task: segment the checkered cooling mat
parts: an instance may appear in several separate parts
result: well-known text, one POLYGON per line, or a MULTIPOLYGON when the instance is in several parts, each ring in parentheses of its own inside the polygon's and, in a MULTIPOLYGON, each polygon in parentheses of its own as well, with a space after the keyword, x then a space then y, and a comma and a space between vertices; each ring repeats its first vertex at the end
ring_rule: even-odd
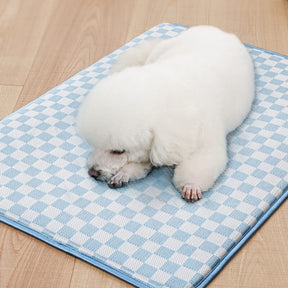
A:
POLYGON ((161 24, 144 33, 124 46, 71 78, 0 122, 0 220, 28 233, 60 249, 70 253, 139 287, 204 287, 244 242, 258 224, 270 215, 287 196, 288 170, 288 63, 287 57, 254 47, 248 47, 256 66, 257 95, 252 112, 241 127, 228 136, 229 162, 225 172, 217 181, 215 186, 203 195, 203 199, 195 203, 186 203, 171 183, 173 169, 167 167, 156 169, 146 178, 129 184, 126 188, 110 190, 106 184, 97 182, 88 176, 86 160, 91 148, 77 135, 75 128, 75 118, 80 103, 91 88, 104 77, 119 54, 145 39, 158 37, 167 38, 175 36, 188 28, 177 24, 161 24))

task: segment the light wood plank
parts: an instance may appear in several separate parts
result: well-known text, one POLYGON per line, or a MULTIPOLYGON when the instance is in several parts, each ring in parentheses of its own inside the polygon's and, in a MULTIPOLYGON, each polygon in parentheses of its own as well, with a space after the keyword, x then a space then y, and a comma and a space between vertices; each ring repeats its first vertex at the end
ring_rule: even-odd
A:
POLYGON ((124 6, 118 0, 101 1, 71 0, 67 1, 59 1, 57 6, 54 10, 50 19, 50 24, 43 38, 34 62, 27 79, 26 84, 17 102, 16 109, 35 99, 45 92, 56 86, 83 69, 95 62, 102 57, 118 48, 121 44, 126 42, 127 25, 129 24, 129 15, 133 14, 130 5, 124 6))
POLYGON ((0 119, 1 119, 7 116, 11 113, 13 112, 14 108, 15 105, 21 92, 23 87, 21 86, 6 86, 0 85, 0 119))
POLYGON ((28 236, 24 233, 11 228, 0 222, 0 287, 7 287, 24 288, 39 287, 43 288, 54 287, 68 287, 72 276, 75 259, 67 254, 59 251, 52 247, 32 237, 28 236))
POLYGON ((41 41, 42 35, 44 33, 51 8, 54 3, 52 0, 44 1, 33 1, 11 0, 2 0, 0 3, 0 83, 6 85, 23 85, 26 79, 41 41))
POLYGON ((115 277, 110 275, 103 271, 94 267, 93 266, 82 261, 77 259, 75 262, 75 268, 74 266, 73 276, 70 284, 70 288, 80 288, 84 287, 89 288, 99 287, 112 288, 130 288, 135 287, 115 277))

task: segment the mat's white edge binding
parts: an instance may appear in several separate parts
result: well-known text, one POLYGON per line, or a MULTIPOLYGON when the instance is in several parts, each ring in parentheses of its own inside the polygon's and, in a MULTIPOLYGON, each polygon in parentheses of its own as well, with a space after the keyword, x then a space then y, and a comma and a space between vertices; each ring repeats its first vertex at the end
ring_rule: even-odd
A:
MULTIPOLYGON (((121 271, 107 265, 103 262, 97 259, 90 257, 67 245, 64 245, 40 233, 0 214, 0 221, 6 224, 30 235, 56 248, 80 259, 109 273, 139 288, 153 288, 153 286, 140 281, 121 271)), ((258 220, 227 253, 217 264, 205 278, 194 287, 197 288, 205 288, 209 283, 224 267, 231 259, 234 255, 254 234, 269 218, 288 197, 288 185, 279 198, 275 200, 262 216, 258 220)), ((276 55, 288 59, 288 56, 251 45, 245 44, 246 47, 256 48, 272 55, 276 55)), ((24 109, 33 103, 35 103, 52 90, 49 90, 38 98, 22 107, 16 111, 7 116, 8 117, 24 109)), ((82 70, 52 89, 55 89, 64 83, 82 72, 82 70)), ((166 23, 187 28, 189 27, 180 24, 166 23)), ((95 64, 95 63, 85 68, 86 69, 95 64)), ((100 58, 97 62, 102 60, 100 58)), ((6 118, 5 116, 1 121, 6 118)), ((163 23, 159 25, 166 24, 163 23)), ((104 57, 110 56, 108 55, 104 57)))

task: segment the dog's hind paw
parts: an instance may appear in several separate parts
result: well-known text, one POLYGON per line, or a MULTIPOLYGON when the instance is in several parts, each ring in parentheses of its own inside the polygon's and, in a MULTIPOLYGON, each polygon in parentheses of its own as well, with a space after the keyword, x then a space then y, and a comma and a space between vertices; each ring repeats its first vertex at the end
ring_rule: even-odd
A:
POLYGON ((127 174, 119 172, 110 179, 107 183, 110 188, 119 188, 124 186, 127 185, 127 184, 129 180, 129 176, 127 174))
POLYGON ((188 183, 190 184, 185 184, 182 188, 182 198, 186 199, 187 201, 191 201, 193 202, 198 200, 202 198, 202 196, 201 189, 199 185, 192 183, 188 183))

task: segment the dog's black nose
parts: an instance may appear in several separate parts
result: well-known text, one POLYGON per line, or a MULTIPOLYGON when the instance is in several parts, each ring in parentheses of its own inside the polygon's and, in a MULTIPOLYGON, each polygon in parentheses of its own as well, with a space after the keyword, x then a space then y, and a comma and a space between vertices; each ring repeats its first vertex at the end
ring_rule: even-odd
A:
POLYGON ((91 167, 88 171, 89 176, 92 177, 96 178, 101 174, 93 167, 91 167))
POLYGON ((105 182, 108 180, 107 176, 103 175, 102 176, 102 172, 101 170, 97 170, 93 167, 91 167, 88 171, 89 176, 94 178, 94 179, 98 181, 105 182))

